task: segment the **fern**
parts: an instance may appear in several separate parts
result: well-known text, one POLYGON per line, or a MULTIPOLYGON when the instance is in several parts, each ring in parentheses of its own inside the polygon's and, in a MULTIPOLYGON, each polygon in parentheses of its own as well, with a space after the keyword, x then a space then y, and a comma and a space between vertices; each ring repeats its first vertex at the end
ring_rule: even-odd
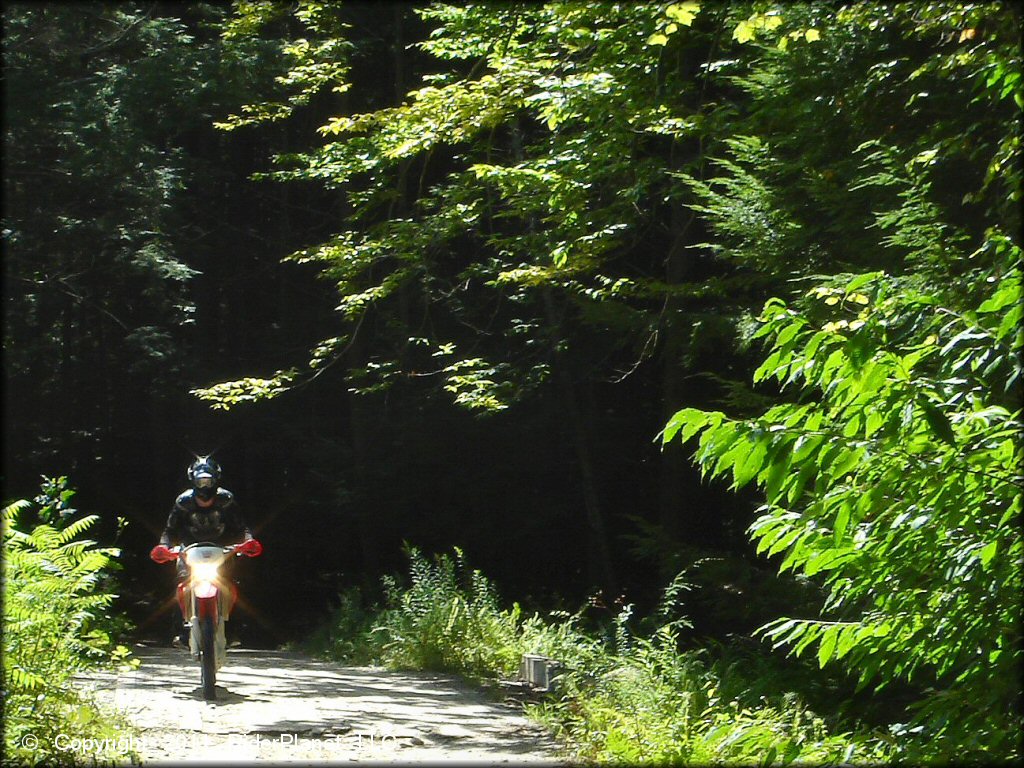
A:
MULTIPOLYGON (((96 730, 111 729, 111 723, 74 689, 71 676, 97 661, 111 658, 110 637, 103 627, 104 614, 115 596, 99 590, 100 581, 114 565, 118 550, 98 546, 95 541, 81 538, 99 519, 95 514, 67 522, 62 529, 44 521, 27 532, 19 529, 21 515, 33 506, 22 499, 6 506, 1 513, 4 552, 3 575, 4 628, 3 649, 3 679, 5 702, 5 752, 10 760, 30 764, 75 761, 75 754, 55 751, 55 735, 75 731, 68 723, 78 713, 91 712, 90 721, 96 730), (36 749, 26 749, 29 734, 35 738, 36 749)), ((44 512, 62 508, 72 494, 62 477, 45 485, 39 500, 44 512)), ((120 659, 126 658, 126 651, 120 646, 112 651, 120 659)))

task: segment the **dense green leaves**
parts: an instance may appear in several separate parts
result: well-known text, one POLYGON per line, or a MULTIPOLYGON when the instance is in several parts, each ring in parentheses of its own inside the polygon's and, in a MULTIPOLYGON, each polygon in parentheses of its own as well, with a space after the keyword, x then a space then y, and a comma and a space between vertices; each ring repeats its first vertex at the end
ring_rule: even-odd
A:
POLYGON ((813 303, 801 311, 776 301, 767 303, 763 318, 771 346, 762 375, 808 392, 811 403, 776 406, 759 419, 735 421, 691 408, 678 412, 666 428, 665 440, 700 435, 696 458, 712 478, 731 470, 736 487, 757 481, 768 503, 750 530, 760 552, 782 557, 778 568, 820 578, 829 589, 827 613, 843 622, 781 619, 765 627, 765 636, 799 654, 814 646, 820 665, 840 659, 876 690, 899 678, 935 692, 922 694, 917 717, 931 741, 916 748, 938 755, 967 746, 1003 755, 1015 742, 1003 738, 1019 726, 1008 681, 1021 661, 1019 629, 1024 553, 1018 523, 1021 493, 1021 413, 1007 408, 1006 381, 1019 374, 1022 340, 1019 324, 1004 324, 1010 296, 1019 293, 1020 270, 1015 257, 976 311, 957 311, 938 305, 900 281, 877 274, 812 290, 813 303), (955 719, 946 708, 951 697, 959 702, 955 719), (866 305, 850 297, 871 296, 866 305), (852 330, 852 315, 863 321, 852 330))
POLYGON ((796 6, 777 15, 756 15, 736 29, 736 40, 778 43, 737 79, 760 107, 743 120, 711 179, 686 178, 715 237, 705 247, 745 264, 813 273, 814 286, 802 296, 767 301, 755 337, 768 342, 753 381, 781 392, 786 401, 747 421, 689 407, 678 412, 664 429, 663 440, 699 438, 694 456, 707 477, 731 477, 733 486, 756 485, 766 502, 749 531, 759 550, 782 569, 813 578, 829 589, 824 615, 817 620, 781 618, 762 629, 766 638, 798 655, 814 652, 821 667, 837 661, 875 690, 900 682, 918 693, 910 727, 892 726, 915 758, 1010 757, 1022 722, 1009 680, 1020 661, 1021 578, 1020 495, 1021 250, 1019 213, 1006 202, 1020 197, 1019 123, 1008 103, 1017 89, 1019 17, 1003 6, 930 5, 914 8, 897 4, 880 16, 870 5, 843 7, 822 26, 820 6, 796 6), (824 30, 800 50, 786 42, 790 24, 824 30), (820 136, 842 137, 850 152, 822 144, 820 136), (808 103, 808 93, 831 106, 827 112, 808 103), (826 280, 841 264, 859 267, 826 280))
MULTIPOLYGON (((32 506, 28 501, 15 501, 2 511, 4 635, 3 639, 4 755, 23 764, 76 763, 78 756, 61 751, 58 735, 80 727, 77 738, 109 736, 114 725, 71 685, 71 674, 100 662, 122 662, 130 655, 124 646, 114 646, 106 614, 114 597, 107 581, 120 551, 81 537, 99 521, 96 515, 64 519, 58 526, 45 521, 33 526, 21 521, 32 506)), ((40 518, 47 519, 47 511, 63 505, 72 493, 61 480, 46 482, 40 497, 40 518)), ((108 739, 111 744, 126 744, 123 736, 108 739)))

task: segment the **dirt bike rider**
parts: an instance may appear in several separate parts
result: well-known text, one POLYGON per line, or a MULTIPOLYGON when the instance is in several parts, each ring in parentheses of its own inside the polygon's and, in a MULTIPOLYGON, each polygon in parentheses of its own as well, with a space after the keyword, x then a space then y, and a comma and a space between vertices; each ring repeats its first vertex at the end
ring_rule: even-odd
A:
MULTIPOLYGON (((237 551, 250 556, 258 556, 263 548, 246 524, 232 493, 219 485, 221 468, 210 456, 196 458, 186 472, 192 488, 183 492, 175 500, 159 542, 150 552, 151 559, 160 564, 175 559, 169 550, 173 543, 185 546, 198 542, 208 542, 223 546, 241 543, 237 551)), ((178 558, 176 565, 178 603, 182 613, 183 627, 175 642, 188 646, 189 621, 184 600, 183 584, 187 581, 189 569, 183 558, 178 558)))

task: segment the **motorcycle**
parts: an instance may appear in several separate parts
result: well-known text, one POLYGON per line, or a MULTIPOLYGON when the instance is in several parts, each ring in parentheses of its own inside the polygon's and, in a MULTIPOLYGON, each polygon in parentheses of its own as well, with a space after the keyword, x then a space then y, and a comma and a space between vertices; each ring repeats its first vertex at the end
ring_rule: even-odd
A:
POLYGON ((175 547, 167 550, 172 561, 182 558, 189 567, 189 578, 178 586, 177 598, 190 627, 189 649, 193 658, 200 661, 203 699, 215 700, 216 672, 222 667, 226 656, 225 624, 237 600, 237 589, 235 584, 220 573, 221 566, 232 556, 256 556, 261 552, 247 549, 242 545, 222 546, 207 542, 199 542, 183 547, 175 547))

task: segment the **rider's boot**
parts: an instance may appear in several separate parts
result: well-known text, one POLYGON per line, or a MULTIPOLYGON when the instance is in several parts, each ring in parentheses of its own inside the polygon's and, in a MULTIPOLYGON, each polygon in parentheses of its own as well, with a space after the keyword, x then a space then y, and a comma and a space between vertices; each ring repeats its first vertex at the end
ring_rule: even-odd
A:
POLYGON ((184 624, 178 633, 172 640, 172 645, 177 648, 189 649, 190 629, 190 624, 184 624))
POLYGON ((186 607, 187 600, 184 581, 179 581, 176 591, 176 598, 180 612, 179 616, 182 622, 176 635, 172 640, 172 645, 177 648, 189 649, 190 645, 190 637, 191 623, 188 621, 186 607))
POLYGON ((236 624, 238 623, 229 621, 225 623, 225 630, 226 646, 229 648, 233 648, 240 647, 242 644, 240 636, 241 627, 236 624))

